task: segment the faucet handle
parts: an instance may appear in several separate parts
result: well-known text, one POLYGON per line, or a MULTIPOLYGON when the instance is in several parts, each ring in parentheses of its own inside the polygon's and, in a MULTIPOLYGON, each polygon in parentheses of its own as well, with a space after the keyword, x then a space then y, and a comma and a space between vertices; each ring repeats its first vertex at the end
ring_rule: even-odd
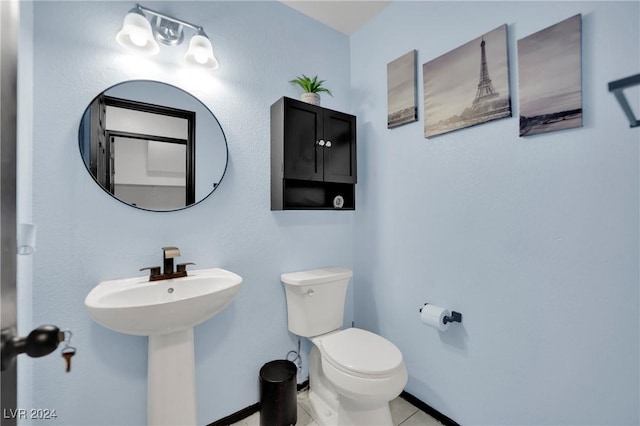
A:
POLYGON ((167 259, 175 258, 180 256, 180 253, 179 248, 171 246, 167 246, 169 247, 162 247, 163 253, 164 258, 167 259))
POLYGON ((145 267, 140 269, 140 271, 149 270, 150 272, 150 278, 154 277, 161 274, 161 267, 159 266, 154 266, 152 267, 145 267))
POLYGON ((179 273, 186 272, 186 267, 189 265, 195 265, 195 263, 191 262, 184 262, 186 263, 181 263, 176 265, 177 270, 175 271, 179 273))

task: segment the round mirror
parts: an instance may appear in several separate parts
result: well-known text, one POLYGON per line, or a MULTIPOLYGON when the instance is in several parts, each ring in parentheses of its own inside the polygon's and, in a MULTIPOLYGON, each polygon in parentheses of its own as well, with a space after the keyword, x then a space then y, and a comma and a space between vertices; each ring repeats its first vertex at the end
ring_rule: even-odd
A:
POLYGON ((81 119, 79 131, 79 147, 84 164, 93 178, 104 190, 117 199, 136 208, 154 211, 169 211, 182 209, 198 203, 211 194, 220 183, 226 170, 228 153, 225 135, 216 117, 201 101, 183 90, 165 83, 143 80, 134 80, 117 84, 96 96, 86 109, 81 119))

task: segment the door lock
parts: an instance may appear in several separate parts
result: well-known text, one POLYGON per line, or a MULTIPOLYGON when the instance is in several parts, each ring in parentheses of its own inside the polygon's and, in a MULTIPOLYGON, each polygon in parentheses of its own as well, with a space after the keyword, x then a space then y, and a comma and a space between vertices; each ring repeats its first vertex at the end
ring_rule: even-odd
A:
POLYGON ((15 336, 16 331, 13 327, 1 330, 1 370, 3 371, 11 367, 16 357, 20 354, 25 353, 31 357, 40 357, 45 356, 51 353, 58 347, 59 343, 65 341, 65 332, 53 325, 43 325, 30 332, 28 336, 24 337, 19 337, 15 336))

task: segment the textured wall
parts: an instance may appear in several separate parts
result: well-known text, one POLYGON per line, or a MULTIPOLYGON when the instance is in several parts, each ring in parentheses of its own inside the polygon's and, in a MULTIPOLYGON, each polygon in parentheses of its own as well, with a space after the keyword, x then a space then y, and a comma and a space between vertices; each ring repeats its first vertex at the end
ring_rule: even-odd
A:
MULTIPOLYGON (((298 97, 298 91, 287 82, 297 74, 318 74, 326 80, 335 97, 324 97, 324 106, 349 111, 349 39, 276 2, 157 2, 144 5, 203 26, 213 42, 220 67, 217 72, 200 74, 190 72, 178 63, 185 49, 164 49, 153 61, 130 56, 114 39, 132 2, 34 2, 33 217, 38 226, 38 250, 34 257, 33 300, 22 301, 25 309, 33 308, 33 324, 51 323, 74 330, 73 343, 78 349, 71 374, 64 373, 60 355, 21 362, 33 364, 33 378, 21 377, 22 386, 33 388, 33 402, 22 401, 30 407, 57 409, 58 418, 50 424, 79 425, 126 425, 146 423, 146 383, 147 339, 109 331, 91 320, 82 304, 86 295, 100 280, 141 275, 138 268, 159 264, 163 245, 177 245, 182 251, 181 261, 194 261, 198 268, 222 267, 240 274, 245 282, 235 301, 215 318, 195 328, 195 343, 199 422, 204 425, 258 401, 258 369, 267 361, 283 358, 296 344, 287 330, 284 291, 278 275, 283 272, 333 265, 352 267, 353 212, 270 212, 270 175, 269 106, 281 96, 298 97), (79 155, 77 133, 82 113, 94 96, 114 84, 129 79, 153 79, 173 84, 197 96, 216 115, 226 134, 229 150, 229 167, 220 186, 213 195, 191 209, 169 213, 155 213, 133 209, 105 195, 87 173, 79 155)), ((344 321, 351 322, 351 301, 344 321)))
MULTIPOLYGON (((639 184, 638 129, 630 129, 620 107, 607 89, 607 82, 639 72, 640 11, 638 2, 395 2, 351 38, 353 106, 359 120, 359 204, 356 216, 356 323, 381 333, 401 347, 411 376, 406 390, 462 424, 520 425, 525 424, 638 424, 639 382, 639 184), (508 28, 513 117, 429 139, 423 139, 422 64, 506 23, 508 28), (516 40, 579 13, 583 14, 583 128, 526 138, 518 138, 518 100, 516 40), (386 130, 386 64, 412 49, 418 50, 419 121, 393 130, 386 130), (464 322, 442 333, 420 324, 418 310, 423 301, 438 304, 463 312, 464 322)), ((634 107, 639 112, 636 89, 634 107)))
MULTIPOLYGON (((33 121, 33 178, 33 219, 39 226, 38 250, 33 257, 34 288, 22 288, 21 310, 33 313, 33 324, 53 323, 74 329, 74 344, 78 349, 72 374, 64 374, 59 356, 21 361, 22 407, 57 408, 59 425, 144 424, 146 391, 146 339, 118 334, 93 323, 83 308, 84 295, 100 280, 138 274, 138 268, 158 263, 161 245, 174 244, 201 268, 220 266, 241 274, 246 281, 236 301, 218 316, 195 329, 199 421, 203 424, 257 402, 257 370, 266 361, 282 357, 296 342, 287 332, 284 293, 278 279, 281 272, 327 265, 355 266, 355 305, 357 325, 382 333, 402 349, 410 374, 407 390, 462 424, 637 424, 639 391, 638 225, 639 209, 638 132, 629 128, 606 83, 638 72, 639 9, 637 2, 451 2, 396 2, 349 39, 275 2, 162 2, 144 4, 205 26, 222 67, 215 73, 197 77, 175 63, 182 52, 165 50, 152 61, 133 59, 113 41, 131 2, 34 2, 33 87, 23 79, 23 93, 33 93, 33 116, 27 102, 24 107, 33 121), (181 87, 201 99, 215 113, 228 138, 230 159, 227 175, 212 197, 190 210, 161 214, 135 210, 105 196, 86 173, 77 148, 77 128, 83 110, 96 94, 119 81, 139 78, 160 80, 181 87), (269 105, 281 96, 298 94, 286 81, 300 73, 317 73, 327 80, 336 98, 323 97, 325 106, 358 114, 359 156, 358 206, 356 212, 269 212, 269 105), (419 94, 423 92, 421 64, 507 22, 514 117, 426 140, 422 137, 422 99, 417 123, 386 130, 386 63, 413 49, 418 49, 419 94), (577 13, 583 13, 583 50, 584 128, 523 139, 518 137, 516 40, 577 13), (443 334, 419 324, 417 309, 426 300, 462 311, 465 323, 443 334)), ((22 203, 26 218, 32 207, 22 203)), ((346 321, 353 319, 350 305, 346 321)))

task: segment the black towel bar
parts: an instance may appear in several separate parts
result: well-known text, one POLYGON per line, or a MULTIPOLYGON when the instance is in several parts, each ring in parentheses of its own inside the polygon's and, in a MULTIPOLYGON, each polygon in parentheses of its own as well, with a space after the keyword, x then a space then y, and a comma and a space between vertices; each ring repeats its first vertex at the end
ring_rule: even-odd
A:
POLYGON ((625 89, 633 86, 640 85, 640 73, 632 76, 611 82, 608 85, 609 91, 614 94, 630 123, 630 127, 632 128, 640 126, 640 120, 636 118, 629 104, 623 91, 625 89))

